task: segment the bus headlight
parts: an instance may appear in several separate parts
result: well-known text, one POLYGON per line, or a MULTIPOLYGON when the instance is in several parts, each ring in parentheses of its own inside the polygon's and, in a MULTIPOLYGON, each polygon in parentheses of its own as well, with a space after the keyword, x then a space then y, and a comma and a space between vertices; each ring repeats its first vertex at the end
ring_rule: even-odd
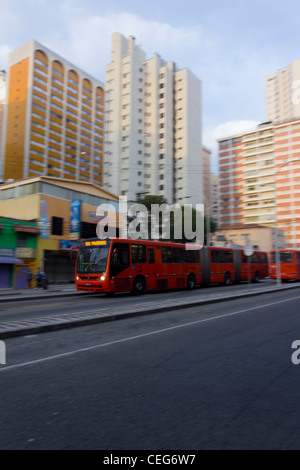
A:
POLYGON ((97 280, 104 281, 105 279, 105 274, 104 274, 97 280))
POLYGON ((78 276, 76 276, 76 280, 79 281, 80 281, 80 277, 78 276))

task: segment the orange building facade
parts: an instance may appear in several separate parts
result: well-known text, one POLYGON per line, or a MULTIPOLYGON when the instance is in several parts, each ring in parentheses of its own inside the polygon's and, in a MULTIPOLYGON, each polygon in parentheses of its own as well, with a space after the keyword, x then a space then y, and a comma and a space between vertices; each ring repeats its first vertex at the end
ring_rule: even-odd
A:
POLYGON ((102 168, 104 128, 104 85, 34 40, 10 53, 7 83, 7 104, 3 118, 4 136, 1 148, 2 162, 1 174, 4 180, 17 180, 38 175, 45 175, 102 184, 102 168))
POLYGON ((219 140, 220 209, 219 218, 219 224, 221 228, 228 225, 232 227, 238 224, 258 224, 272 227, 276 227, 285 233, 286 248, 300 248, 300 119, 281 123, 264 123, 254 130, 228 138, 219 140))

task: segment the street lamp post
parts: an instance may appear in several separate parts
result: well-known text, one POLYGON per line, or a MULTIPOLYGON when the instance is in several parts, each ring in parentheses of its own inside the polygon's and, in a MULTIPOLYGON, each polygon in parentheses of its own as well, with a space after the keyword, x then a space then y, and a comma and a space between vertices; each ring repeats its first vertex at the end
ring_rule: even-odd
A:
POLYGON ((206 211, 207 221, 206 225, 207 231, 207 246, 210 246, 210 209, 214 207, 214 203, 213 205, 209 206, 206 211))

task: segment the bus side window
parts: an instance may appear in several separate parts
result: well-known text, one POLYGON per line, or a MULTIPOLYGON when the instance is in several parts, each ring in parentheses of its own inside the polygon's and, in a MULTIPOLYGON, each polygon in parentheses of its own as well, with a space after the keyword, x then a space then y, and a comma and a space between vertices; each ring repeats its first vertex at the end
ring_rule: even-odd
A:
POLYGON ((181 248, 175 248, 174 247, 173 252, 174 263, 179 264, 185 263, 184 262, 184 256, 185 258, 184 250, 181 248))
POLYGON ((161 249, 162 259, 162 263, 167 264, 169 264, 173 262, 172 248, 166 247, 162 247, 161 249))
POLYGON ((111 264, 115 266, 128 266, 129 264, 129 248, 128 244, 123 243, 123 244, 119 243, 115 243, 113 246, 111 258, 111 264))
POLYGON ((146 263, 146 247, 143 245, 132 245, 132 263, 135 264, 146 263))
POLYGON ((233 253, 230 249, 229 251, 223 252, 223 263, 232 263, 233 261, 233 253))
POLYGON ((214 265, 215 264, 222 262, 220 260, 220 256, 219 256, 221 252, 220 252, 217 250, 211 250, 211 261, 214 265))
POLYGON ((196 264, 194 263, 199 263, 199 252, 196 250, 186 250, 186 261, 187 263, 191 263, 196 264))
POLYGON ((155 259, 154 250, 153 248, 148 248, 148 263, 151 264, 155 263, 155 259))

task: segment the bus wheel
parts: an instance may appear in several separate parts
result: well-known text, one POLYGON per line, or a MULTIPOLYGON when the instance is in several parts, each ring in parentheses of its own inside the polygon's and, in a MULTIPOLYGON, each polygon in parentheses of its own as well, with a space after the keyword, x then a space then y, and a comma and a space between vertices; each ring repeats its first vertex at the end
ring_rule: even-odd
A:
POLYGON ((261 280, 260 279, 259 273, 257 270, 254 277, 254 281, 252 282, 257 283, 261 280))
POLYGON ((230 273, 226 273, 225 275, 225 279, 224 282, 225 286, 229 286, 231 283, 231 278, 230 273))
POLYGON ((192 274, 191 273, 188 277, 187 282, 187 286, 186 286, 188 290, 192 290, 195 289, 196 285, 196 280, 194 275, 192 274))
POLYGON ((144 278, 140 276, 141 277, 136 277, 133 282, 132 293, 135 295, 141 295, 145 290, 145 282, 144 278))

